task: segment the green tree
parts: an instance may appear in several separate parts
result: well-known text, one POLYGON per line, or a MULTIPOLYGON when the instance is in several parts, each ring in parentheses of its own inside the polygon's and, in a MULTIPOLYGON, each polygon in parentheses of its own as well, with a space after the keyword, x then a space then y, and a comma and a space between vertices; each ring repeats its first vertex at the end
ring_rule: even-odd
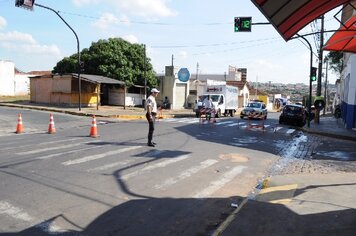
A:
MULTIPOLYGON (((147 87, 153 87, 157 86, 157 80, 151 63, 150 62, 150 58, 146 57, 146 62, 144 62, 144 46, 139 44, 132 44, 120 38, 110 38, 107 40, 102 39, 96 42, 93 42, 89 48, 86 48, 81 51, 81 61, 83 64, 82 73, 106 76, 117 80, 124 81, 128 87, 135 85, 144 85, 146 76, 147 80, 147 87)), ((52 72, 61 74, 70 73, 77 73, 78 69, 77 58, 77 54, 74 54, 69 57, 66 57, 57 63, 52 72)))
POLYGON ((325 60, 328 60, 330 68, 336 73, 339 78, 340 76, 344 66, 343 57, 343 53, 340 51, 331 51, 326 55, 325 60))

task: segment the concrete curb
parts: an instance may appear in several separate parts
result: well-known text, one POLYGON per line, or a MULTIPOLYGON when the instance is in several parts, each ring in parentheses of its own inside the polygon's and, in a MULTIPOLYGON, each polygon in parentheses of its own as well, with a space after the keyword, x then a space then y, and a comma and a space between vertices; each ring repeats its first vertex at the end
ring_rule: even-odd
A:
MULTIPOLYGON (((8 103, 1 103, 0 101, 0 106, 10 107, 17 108, 30 109, 37 110, 54 112, 80 116, 91 116, 95 115, 97 117, 115 118, 120 119, 133 120, 146 119, 145 115, 144 114, 140 115, 135 114, 131 115, 125 114, 107 115, 91 113, 78 111, 69 111, 55 108, 47 107, 42 107, 27 105, 16 104, 8 103)), ((165 119, 169 118, 190 117, 194 117, 194 115, 184 114, 174 114, 170 115, 162 115, 160 119, 162 118, 165 119)))
POLYGON ((318 135, 332 138, 340 139, 345 140, 352 141, 356 142, 356 139, 353 137, 348 136, 339 134, 323 132, 318 131, 309 129, 307 128, 302 128, 301 130, 304 132, 318 135))

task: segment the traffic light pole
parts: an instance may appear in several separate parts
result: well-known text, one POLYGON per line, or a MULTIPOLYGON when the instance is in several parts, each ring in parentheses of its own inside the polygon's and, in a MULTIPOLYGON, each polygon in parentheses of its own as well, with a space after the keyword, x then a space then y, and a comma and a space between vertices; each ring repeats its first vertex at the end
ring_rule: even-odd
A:
POLYGON ((312 91, 312 79, 311 81, 312 73, 313 55, 312 47, 308 40, 303 36, 297 34, 298 36, 299 37, 303 39, 308 45, 310 50, 310 67, 309 84, 309 92, 308 107, 308 111, 309 115, 308 116, 308 120, 307 125, 309 129, 310 125, 311 113, 311 109, 312 91))
MULTIPOLYGON (((324 16, 322 15, 320 19, 321 19, 321 25, 320 40, 320 44, 318 56, 319 61, 318 68, 318 72, 317 87, 317 91, 316 96, 321 96, 322 72, 323 53, 323 49, 322 49, 324 42, 324 16)), ((318 109, 316 109, 315 123, 319 124, 320 122, 320 110, 318 109)))
POLYGON ((81 70, 80 59, 80 53, 79 49, 80 49, 79 39, 76 33, 73 29, 61 16, 58 12, 51 8, 40 4, 34 3, 34 5, 39 7, 47 9, 54 12, 71 30, 74 34, 76 38, 77 42, 77 54, 78 72, 78 94, 79 92, 78 101, 78 106, 80 112, 81 110, 81 83, 80 74, 81 70))

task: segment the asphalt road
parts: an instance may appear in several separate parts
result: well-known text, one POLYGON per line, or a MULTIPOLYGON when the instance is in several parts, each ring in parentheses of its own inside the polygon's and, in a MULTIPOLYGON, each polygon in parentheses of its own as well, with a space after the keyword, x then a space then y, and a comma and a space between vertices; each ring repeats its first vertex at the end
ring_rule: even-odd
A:
MULTIPOLYGON (((269 174, 276 160, 283 158, 310 158, 318 152, 319 158, 329 153, 323 147, 325 139, 303 134, 293 128, 284 126, 276 126, 276 117, 270 116, 265 123, 267 129, 263 130, 258 127, 261 121, 254 121, 254 128, 247 129, 247 122, 234 118, 219 119, 217 123, 200 124, 197 118, 166 119, 157 122, 154 138, 158 145, 154 148, 146 147, 147 127, 146 121, 120 121, 112 119, 97 119, 99 138, 89 138, 91 119, 87 117, 79 117, 62 114, 53 114, 57 130, 56 134, 46 134, 50 113, 35 111, 0 108, 0 231, 0 235, 52 235, 210 235, 243 199, 254 194, 255 187, 269 174), (18 115, 21 111, 24 122, 25 134, 14 134, 18 115)), ((346 152, 353 152, 345 147, 346 152)))

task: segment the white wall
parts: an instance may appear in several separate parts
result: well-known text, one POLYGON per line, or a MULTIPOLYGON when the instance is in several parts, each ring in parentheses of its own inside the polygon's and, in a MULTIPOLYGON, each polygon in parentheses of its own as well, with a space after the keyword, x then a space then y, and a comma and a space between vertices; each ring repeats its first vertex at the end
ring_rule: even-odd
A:
POLYGON ((14 63, 10 61, 6 61, 0 60, 0 95, 11 96, 13 96, 15 92, 14 93, 15 87, 14 88, 15 77, 15 67, 14 63))
POLYGON ((15 96, 22 95, 28 95, 30 91, 29 92, 30 83, 29 78, 27 74, 15 74, 14 93, 15 96))

